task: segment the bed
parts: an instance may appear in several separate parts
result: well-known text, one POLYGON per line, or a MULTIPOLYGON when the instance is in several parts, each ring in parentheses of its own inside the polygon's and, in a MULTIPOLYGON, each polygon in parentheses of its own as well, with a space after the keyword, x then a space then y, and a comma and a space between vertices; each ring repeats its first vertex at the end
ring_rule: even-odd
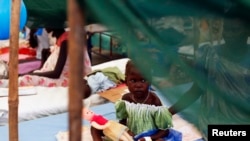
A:
MULTIPOLYGON (((68 87, 45 87, 38 86, 34 87, 30 87, 25 89, 28 90, 33 90, 33 94, 28 93, 26 94, 20 95, 20 91, 24 91, 19 89, 19 107, 18 112, 19 118, 18 116, 19 121, 25 121, 52 115, 62 113, 67 111, 68 105, 68 87)), ((117 66, 124 74, 125 70, 125 65, 128 59, 126 58, 122 58, 124 59, 120 59, 111 61, 96 65, 92 67, 92 70, 102 69, 108 67, 117 66)), ((3 111, 8 112, 8 88, 0 88, 0 110, 3 111)), ((92 94, 89 98, 85 99, 83 102, 91 103, 90 107, 91 106, 101 104, 105 102, 106 102, 106 100, 96 94, 92 94)), ((5 123, 0 123, 3 124, 5 123)))
MULTIPOLYGON (((19 141, 56 141, 56 134, 60 132, 60 131, 63 132, 68 130, 68 114, 69 113, 65 112, 63 113, 46 117, 28 121, 23 122, 19 123, 19 141)), ((112 103, 105 103, 107 104, 103 104, 100 106, 94 106, 92 109, 96 112, 98 112, 106 117, 110 119, 114 119, 114 109, 112 109, 113 105, 112 103), (104 109, 105 107, 105 110, 101 110, 104 109)), ((9 141, 8 136, 8 127, 6 126, 0 126, 0 133, 1 141, 9 141)), ((84 137, 85 137, 86 141, 91 141, 90 135, 86 133, 84 137)), ((85 126, 87 129, 88 122, 83 122, 83 124, 87 126, 85 126)))
MULTIPOLYGON (((28 41, 23 39, 19 39, 18 59, 19 62, 18 67, 18 73, 20 74, 24 74, 30 72, 30 71, 38 69, 41 65, 41 61, 37 59, 36 58, 36 49, 29 47, 28 41)), ((9 44, 9 40, 0 40, 0 60, 2 60, 8 63, 9 63, 10 49, 9 44)))
MULTIPOLYGON (((35 58, 36 56, 36 49, 31 48, 29 45, 28 41, 23 39, 19 39, 19 44, 18 55, 18 59, 21 60, 32 58, 35 58)), ((10 48, 9 42, 11 41, 8 40, 0 40, 0 59, 5 61, 8 62, 9 62, 10 48)))
POLYGON ((113 30, 108 29, 108 28, 101 24, 90 24, 85 27, 85 29, 88 34, 88 41, 87 39, 88 45, 88 50, 98 55, 108 58, 114 58, 115 55, 127 56, 127 50, 125 44, 121 42, 119 35, 113 30))
MULTIPOLYGON (((20 141, 57 141, 56 135, 60 136, 59 137, 67 135, 68 125, 68 87, 44 87, 36 86, 38 87, 19 88, 19 110, 18 108, 19 131, 20 141)), ((91 96, 83 100, 83 104, 88 103, 91 109, 97 113, 101 114, 110 119, 116 120, 114 106, 113 102, 112 102, 98 94, 92 94, 91 96)), ((7 127, 8 119, 8 99, 7 94, 2 94, 8 92, 6 88, 0 88, 0 108, 0 128, 0 133, 1 141, 8 141, 8 125, 7 127)), ((187 141, 199 139, 201 137, 199 133, 194 126, 181 118, 181 115, 175 115, 174 118, 174 125, 177 130, 182 132, 184 137, 187 141)), ((128 60, 127 58, 123 58, 103 63, 92 67, 93 70, 102 69, 114 66, 118 67, 123 74, 125 71, 125 65, 128 60)), ((192 84, 188 83, 183 85, 177 86, 174 88, 169 88, 168 91, 182 93, 189 89, 192 84)), ((89 123, 83 120, 83 133, 85 140, 91 141, 91 137, 89 133, 89 123)), ((166 99, 162 99, 165 105, 170 105, 166 99)))
POLYGON ((126 56, 127 52, 126 45, 121 42, 118 35, 115 34, 117 33, 110 31, 104 31, 100 32, 93 32, 91 38, 90 37, 91 43, 91 47, 92 45, 91 51, 96 54, 109 58, 113 58, 115 54, 121 55, 122 56, 126 56), (108 53, 108 56, 106 56, 104 55, 108 53))
MULTIPOLYGON (((19 140, 22 141, 61 141, 64 139, 62 138, 67 138, 68 132, 68 113, 66 109, 65 110, 65 111, 61 113, 40 118, 37 118, 33 120, 25 121, 19 123, 19 140)), ((174 117, 173 115, 174 129, 175 129, 181 132, 182 132, 183 137, 183 141, 195 141, 200 139, 201 137, 200 133, 197 130, 194 126, 185 120, 180 116, 179 115, 175 115, 174 117)), ((108 119, 117 120, 115 114, 114 103, 112 102, 107 102, 100 104, 90 107, 91 110, 104 116, 108 119)), ((89 128, 89 122, 84 120, 82 122, 83 127, 82 134, 82 140, 91 141, 92 141, 89 128)), ((8 141, 8 126, 0 126, 0 133, 1 141, 8 141)), ((187 90, 190 86, 190 84, 183 84, 185 85, 177 86, 178 90, 176 91, 183 91, 187 90)), ((165 100, 162 101, 166 104, 168 104, 169 103, 165 100)), ((173 91, 172 87, 169 91, 173 91)), ((66 105, 65 108, 67 108, 66 105)), ((68 140, 63 140, 66 141, 68 140)))

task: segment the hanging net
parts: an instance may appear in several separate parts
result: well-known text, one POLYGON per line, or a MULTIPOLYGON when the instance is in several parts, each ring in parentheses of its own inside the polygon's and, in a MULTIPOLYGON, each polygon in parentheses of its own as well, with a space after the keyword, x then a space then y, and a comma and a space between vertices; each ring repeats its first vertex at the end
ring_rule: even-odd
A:
POLYGON ((119 0, 110 0, 106 1, 98 0, 87 0, 85 5, 90 11, 91 15, 99 20, 111 30, 116 32, 127 49, 127 56, 132 59, 138 67, 147 78, 152 78, 152 84, 159 92, 163 100, 168 102, 170 107, 187 91, 192 90, 192 95, 185 97, 174 110, 182 115, 186 119, 198 127, 202 133, 206 134, 207 124, 245 124, 250 123, 250 108, 249 66, 250 68, 249 51, 247 41, 249 33, 247 29, 249 16, 247 13, 250 3, 246 0, 237 1, 237 2, 226 0, 207 0, 203 1, 195 0, 119 0), (194 103, 188 106, 187 101, 198 98, 194 103), (232 22, 230 20, 238 18, 232 22))
MULTIPOLYGON (((249 33, 249 14, 250 2, 247 0, 240 0, 236 1, 230 0, 140 0, 78 0, 79 4, 84 10, 84 14, 86 19, 86 23, 97 22, 103 24, 119 38, 120 44, 126 47, 127 56, 134 61, 146 78, 152 80, 152 84, 158 91, 162 99, 170 106, 174 105, 177 101, 182 100, 174 106, 173 112, 179 114, 185 119, 197 126, 203 134, 207 135, 207 125, 212 124, 250 124, 250 89, 249 85, 250 81, 250 58, 249 43, 248 39, 249 33), (183 97, 188 91, 191 94, 183 97)), ((66 1, 58 0, 43 0, 39 2, 32 0, 24 0, 27 8, 28 16, 27 26, 32 27, 63 27, 67 26, 66 18, 66 1)))

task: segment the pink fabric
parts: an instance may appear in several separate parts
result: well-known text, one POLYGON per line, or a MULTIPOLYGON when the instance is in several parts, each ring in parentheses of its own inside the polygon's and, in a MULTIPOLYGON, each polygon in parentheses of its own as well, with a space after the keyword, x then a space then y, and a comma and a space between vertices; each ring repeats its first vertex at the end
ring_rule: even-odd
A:
MULTIPOLYGON (((20 63, 18 66, 18 72, 19 74, 23 74, 29 72, 33 70, 39 69, 40 65, 41 65, 41 61, 37 60, 36 61, 32 61, 23 63, 20 63)), ((23 54, 18 54, 18 60, 24 60, 30 58, 34 58, 34 56, 27 55, 23 54)), ((0 55, 0 60, 5 60, 3 61, 9 62, 9 53, 5 53, 0 55)))
POLYGON ((37 60, 33 61, 31 61, 23 63, 20 63, 18 66, 18 73, 20 74, 24 74, 32 71, 35 70, 39 69, 40 65, 41 65, 41 61, 37 60))

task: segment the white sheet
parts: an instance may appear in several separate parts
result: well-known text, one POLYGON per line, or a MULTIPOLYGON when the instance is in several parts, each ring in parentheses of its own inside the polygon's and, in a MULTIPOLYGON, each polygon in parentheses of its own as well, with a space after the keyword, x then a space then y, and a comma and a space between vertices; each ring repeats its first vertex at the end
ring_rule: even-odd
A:
MULTIPOLYGON (((55 114, 66 112, 68 108, 68 88, 66 87, 42 87, 38 86, 33 88, 36 90, 37 94, 33 95, 31 95, 19 96, 19 100, 18 111, 19 121, 23 121, 30 120, 55 114)), ((102 63, 92 67, 92 70, 101 69, 108 67, 110 67, 117 66, 124 74, 125 70, 125 66, 128 60, 129 59, 125 58, 102 63)), ((88 98, 84 100, 84 104, 87 104, 88 106, 92 106, 101 104, 106 102, 104 99, 96 94, 94 94, 88 98)), ((4 110, 8 111, 8 97, 0 97, 0 110, 4 110)))
MULTIPOLYGON (((33 95, 37 94, 37 89, 34 87, 19 87, 19 89, 17 90, 19 90, 18 94, 21 96, 22 95, 27 95, 25 96, 29 95, 33 95)), ((0 97, 6 97, 10 94, 7 93, 9 93, 9 89, 7 88, 0 88, 0 97)))
MULTIPOLYGON (((18 113, 19 121, 30 120, 41 117, 47 116, 52 114, 56 114, 64 112, 67 110, 68 96, 68 88, 62 87, 50 87, 52 88, 41 87, 37 86, 39 87, 35 87, 37 93, 36 95, 20 96, 19 97, 18 113)), ((1 97, 0 100, 0 109, 9 111, 8 110, 8 97, 1 97)))

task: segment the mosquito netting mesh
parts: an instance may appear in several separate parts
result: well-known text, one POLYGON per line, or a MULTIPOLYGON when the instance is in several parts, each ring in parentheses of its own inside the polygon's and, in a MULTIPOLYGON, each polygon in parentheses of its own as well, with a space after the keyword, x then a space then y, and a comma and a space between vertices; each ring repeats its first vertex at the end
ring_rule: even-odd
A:
MULTIPOLYGON (((247 0, 230 1, 232 0, 125 0, 79 0, 79 3, 84 10, 87 23, 92 20, 102 23, 120 39, 119 43, 126 46, 128 57, 132 59, 147 78, 152 78, 152 84, 159 92, 162 99, 168 102, 171 107, 178 99, 183 99, 173 108, 175 112, 180 113, 187 120, 195 124, 202 131, 206 134, 207 124, 226 124, 230 123, 243 124, 250 123, 250 113, 249 109, 250 105, 250 89, 249 85, 250 79, 249 71, 250 65, 249 55, 250 55, 248 40, 249 32, 249 22, 248 24, 250 2, 247 0), (190 94, 185 97, 181 98, 184 93, 190 90, 190 94), (188 107, 188 102, 194 99, 198 99, 188 107)), ((64 26, 66 18, 66 1, 55 0, 51 1, 46 0, 42 0, 38 2, 31 0, 24 0, 28 10, 28 25, 35 27, 58 26, 64 26)))
POLYGON ((111 30, 116 32, 122 43, 126 45, 129 58, 133 60, 146 77, 152 77, 152 83, 154 87, 160 91, 160 94, 164 100, 168 101, 170 106, 180 99, 185 91, 192 90, 189 96, 184 97, 174 109, 182 114, 184 118, 193 123, 206 134, 207 124, 250 123, 249 99, 250 101, 249 72, 250 63, 249 56, 249 49, 247 41, 249 33, 248 28, 248 23, 249 16, 246 11, 248 11, 250 3, 246 0, 237 1, 222 0, 218 1, 214 0, 208 0, 204 1, 194 0, 189 1, 185 0, 112 0, 105 1, 94 0, 87 0, 86 5, 91 12, 93 17, 97 18, 111 30), (187 107, 189 100, 200 98, 194 103, 187 107), (183 106, 186 110, 181 110, 183 106))

